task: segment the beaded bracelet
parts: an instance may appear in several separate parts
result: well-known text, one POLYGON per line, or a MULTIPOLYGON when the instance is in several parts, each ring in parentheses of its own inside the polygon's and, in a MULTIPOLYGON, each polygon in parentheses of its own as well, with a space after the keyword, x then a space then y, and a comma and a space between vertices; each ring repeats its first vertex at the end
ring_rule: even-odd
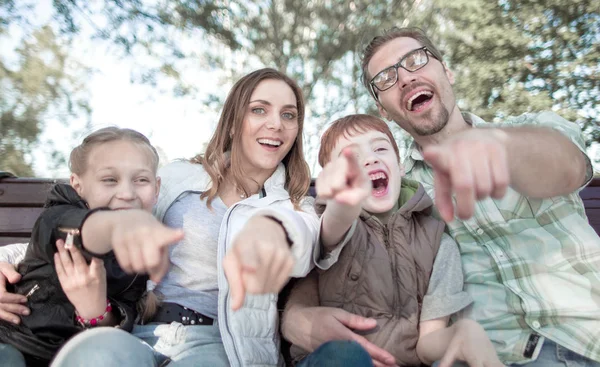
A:
POLYGON ((101 315, 95 318, 89 319, 85 319, 81 317, 77 311, 78 310, 75 310, 76 318, 77 321, 81 326, 86 327, 92 327, 97 326, 97 325, 100 321, 104 320, 112 310, 112 306, 109 300, 107 300, 107 305, 104 313, 101 315))

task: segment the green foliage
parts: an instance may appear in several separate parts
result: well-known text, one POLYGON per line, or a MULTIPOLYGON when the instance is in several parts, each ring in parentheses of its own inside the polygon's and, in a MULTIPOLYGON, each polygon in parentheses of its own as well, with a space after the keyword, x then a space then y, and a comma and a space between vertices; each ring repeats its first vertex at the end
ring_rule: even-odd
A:
POLYGON ((0 56, 0 87, 2 91, 0 95, 0 170, 10 171, 18 175, 32 175, 32 170, 30 154, 38 141, 39 136, 45 125, 45 118, 57 117, 66 122, 71 117, 81 114, 89 114, 89 108, 84 98, 77 98, 82 88, 73 72, 81 67, 69 58, 64 46, 59 41, 50 27, 46 26, 33 32, 30 37, 24 38, 14 51, 14 58, 9 60, 0 56))

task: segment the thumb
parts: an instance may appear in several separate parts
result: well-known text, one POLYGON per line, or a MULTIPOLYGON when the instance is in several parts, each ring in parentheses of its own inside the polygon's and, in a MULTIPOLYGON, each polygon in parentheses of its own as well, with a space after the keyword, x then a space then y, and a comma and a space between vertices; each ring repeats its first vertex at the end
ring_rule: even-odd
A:
POLYGON ((161 251, 159 255, 160 259, 159 265, 157 266, 156 270, 149 274, 150 280, 157 284, 161 281, 168 271, 170 266, 170 262, 169 253, 166 251, 161 251))
POLYGON ((457 349, 458 349, 455 343, 451 343, 451 344, 446 351, 441 359, 438 367, 452 367, 454 362, 458 359, 456 355, 458 351, 457 349))
POLYGON ((160 234, 160 242, 162 245, 161 247, 169 246, 180 241, 184 238, 185 234, 182 229, 177 229, 171 228, 164 226, 163 230, 160 234))
POLYGON ((94 276, 100 276, 102 273, 103 268, 104 270, 104 264, 103 260, 99 259, 100 258, 93 257, 90 263, 90 273, 94 276))
POLYGON ((231 306, 234 311, 240 309, 243 305, 245 297, 245 289, 242 276, 242 265, 237 256, 235 249, 228 253, 223 261, 224 272, 229 284, 231 300, 231 306))
POLYGON ((367 318, 354 314, 348 312, 344 310, 338 309, 339 312, 333 316, 344 325, 350 329, 359 330, 369 330, 375 328, 377 324, 376 320, 371 318, 367 318))
POLYGON ((0 282, 2 282, 5 287, 5 280, 12 284, 16 283, 21 279, 21 275, 14 269, 14 266, 7 263, 8 264, 3 264, 0 268, 0 272, 3 277, 0 276, 2 279, 0 282))
POLYGON ((447 157, 444 153, 443 149, 439 146, 430 146, 423 149, 423 157, 426 162, 435 170, 439 170, 440 171, 445 172, 449 171, 449 162, 447 157))

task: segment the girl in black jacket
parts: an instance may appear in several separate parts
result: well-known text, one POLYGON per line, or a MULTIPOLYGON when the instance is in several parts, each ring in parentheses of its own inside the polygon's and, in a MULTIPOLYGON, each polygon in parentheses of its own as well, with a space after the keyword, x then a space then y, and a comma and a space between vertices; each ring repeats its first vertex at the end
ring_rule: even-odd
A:
MULTIPOLYGON (((161 180, 156 177, 158 154, 145 136, 133 130, 112 127, 99 130, 86 137, 81 144, 72 151, 70 158, 71 177, 70 185, 58 184, 54 186, 47 199, 44 211, 35 223, 24 260, 19 265, 18 270, 22 277, 11 291, 27 296, 30 314, 22 317, 20 326, 0 320, 0 359, 4 360, 3 353, 15 354, 15 349, 21 353, 28 366, 42 366, 48 364, 61 346, 75 334, 87 328, 97 326, 114 326, 130 331, 137 316, 136 303, 145 291, 147 276, 126 273, 118 264, 112 251, 105 254, 93 254, 85 250, 80 237, 86 231, 112 239, 112 230, 98 231, 96 221, 86 226, 86 220, 99 211, 112 210, 129 210, 150 212, 157 199, 161 180)), ((119 219, 117 212, 112 217, 103 226, 119 219)))

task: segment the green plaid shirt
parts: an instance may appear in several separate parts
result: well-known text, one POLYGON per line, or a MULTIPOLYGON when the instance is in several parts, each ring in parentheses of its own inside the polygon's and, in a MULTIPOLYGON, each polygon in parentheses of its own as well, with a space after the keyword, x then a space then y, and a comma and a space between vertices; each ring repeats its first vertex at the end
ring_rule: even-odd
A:
MULTIPOLYGON (((526 362, 535 359, 542 343, 538 342, 533 354, 527 344, 532 335, 539 334, 542 342, 545 337, 592 360, 600 361, 600 239, 588 222, 582 202, 577 192, 565 196, 542 199, 526 198, 510 188, 502 200, 487 199, 477 203, 474 217, 466 221, 455 220, 448 225, 449 231, 460 247, 465 277, 465 288, 476 302, 458 315, 476 320, 484 327, 504 363, 526 362)), ((537 114, 528 114, 513 118, 495 126, 504 126, 520 124, 532 124, 551 127, 565 134, 585 153, 580 127, 551 112, 537 114)), ((422 183, 433 198, 433 172, 423 161, 419 148, 414 144, 408 149, 405 165, 407 176, 422 183)), ((477 116, 465 113, 464 118, 475 127, 488 124, 477 116)), ((588 157, 588 178, 592 179, 592 168, 588 157)))

